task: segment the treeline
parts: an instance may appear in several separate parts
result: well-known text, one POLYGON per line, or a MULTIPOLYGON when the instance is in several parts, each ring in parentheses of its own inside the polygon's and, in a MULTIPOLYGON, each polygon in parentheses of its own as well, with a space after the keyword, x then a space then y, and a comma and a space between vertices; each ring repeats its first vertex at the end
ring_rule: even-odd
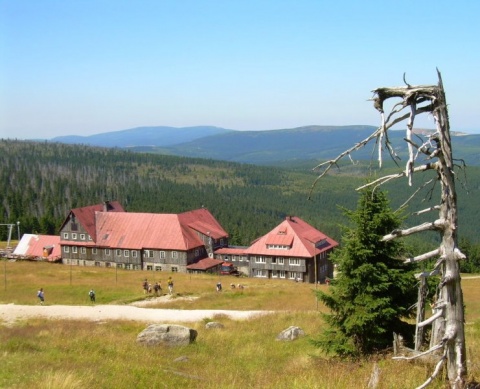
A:
MULTIPOLYGON (((310 170, 316 164, 300 169, 258 166, 210 160, 138 153, 123 150, 44 142, 0 140, 0 159, 2 167, 0 173, 0 223, 20 223, 21 233, 56 234, 70 209, 102 202, 106 200, 118 200, 129 212, 177 213, 202 207, 208 208, 230 234, 232 245, 247 245, 279 223, 288 215, 296 215, 337 240, 341 241, 341 228, 346 222, 340 207, 355 209, 358 196, 354 189, 365 182, 365 169, 345 167, 340 175, 325 176, 319 183, 308 200, 311 186, 317 175, 310 170)), ((459 188, 460 217, 464 241, 474 253, 478 244, 480 212, 477 199, 480 188, 480 168, 474 168, 468 172, 470 194, 459 188)), ((394 183, 386 190, 390 194, 393 207, 399 206, 414 191, 403 181, 394 183)), ((413 242, 420 252, 434 244, 437 236, 432 234, 427 240, 413 242)), ((7 228, 0 229, 0 239, 6 240, 7 228)), ((432 195, 433 200, 440 198, 432 195)))

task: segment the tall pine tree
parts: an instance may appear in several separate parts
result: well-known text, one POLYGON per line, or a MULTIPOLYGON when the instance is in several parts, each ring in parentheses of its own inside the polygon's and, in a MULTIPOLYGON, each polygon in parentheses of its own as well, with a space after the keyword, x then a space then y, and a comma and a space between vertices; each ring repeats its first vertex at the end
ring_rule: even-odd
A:
POLYGON ((381 238, 400 226, 402 217, 391 210, 385 193, 378 190, 366 189, 362 191, 356 211, 343 210, 352 223, 353 227, 344 227, 342 245, 331 257, 338 270, 338 277, 333 280, 328 293, 318 291, 318 297, 330 310, 330 314, 324 314, 327 326, 316 342, 325 352, 341 356, 356 357, 383 350, 391 346, 394 332, 400 333, 407 339, 413 335, 414 328, 402 320, 413 314, 415 310, 409 309, 415 304, 417 295, 413 273, 411 267, 404 264, 400 258, 405 249, 401 241, 382 242, 381 238))

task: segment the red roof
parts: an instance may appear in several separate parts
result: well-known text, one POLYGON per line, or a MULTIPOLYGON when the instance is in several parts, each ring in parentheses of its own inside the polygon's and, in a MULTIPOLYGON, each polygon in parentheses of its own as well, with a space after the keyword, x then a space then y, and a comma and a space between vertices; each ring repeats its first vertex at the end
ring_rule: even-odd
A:
POLYGON ((216 250, 215 249, 215 254, 235 255, 244 255, 247 248, 245 247, 224 247, 216 250))
POLYGON ((122 213, 96 212, 96 242, 97 246, 125 249, 159 249, 184 251, 205 246, 203 242, 195 231, 196 230, 206 235, 214 230, 213 237, 223 237, 228 236, 208 210, 202 209, 181 214, 122 213), (199 216, 202 225, 201 229, 195 222, 195 216, 199 216), (192 223, 197 228, 191 228, 192 223))
POLYGON ((106 207, 106 212, 126 212, 118 201, 113 201, 100 204, 77 208, 71 210, 70 213, 62 225, 61 230, 73 214, 78 223, 84 227, 86 231, 91 237, 93 241, 96 241, 95 216, 96 212, 104 212, 106 207))
POLYGON ((55 261, 61 258, 60 236, 44 235, 24 234, 14 251, 12 255, 17 255, 23 257, 29 257, 42 258, 48 261, 55 261))
POLYGON ((298 217, 288 217, 283 222, 267 234, 253 242, 251 246, 244 252, 251 255, 258 255, 298 257, 303 257, 308 258, 337 246, 338 243, 310 225, 298 217), (273 248, 270 246, 283 246, 280 248, 273 248))
POLYGON ((178 215, 181 223, 205 235, 210 236, 214 239, 219 239, 228 237, 228 234, 223 228, 220 224, 206 208, 199 209, 182 213, 178 215))
POLYGON ((188 265, 187 268, 189 270, 201 270, 205 271, 215 267, 219 266, 224 262, 221 260, 219 260, 211 258, 204 258, 193 264, 188 265))

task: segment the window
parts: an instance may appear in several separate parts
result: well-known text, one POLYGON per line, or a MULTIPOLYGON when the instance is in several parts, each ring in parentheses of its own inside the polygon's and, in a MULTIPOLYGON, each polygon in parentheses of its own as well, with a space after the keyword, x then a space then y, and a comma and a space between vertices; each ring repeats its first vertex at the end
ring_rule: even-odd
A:
POLYGON ((97 248, 92 248, 92 254, 96 255, 97 253, 97 248))
POLYGON ((277 257, 272 257, 271 263, 274 264, 278 263, 277 262, 277 257))
POLYGON ((81 240, 85 240, 85 234, 80 234, 80 238, 81 240))
POLYGON ((121 254, 122 250, 120 249, 116 249, 115 252, 116 257, 117 256, 121 256, 121 254))
POLYGON ((280 265, 284 265, 284 258, 278 258, 277 264, 278 263, 280 265))
POLYGON ((86 248, 85 247, 81 247, 80 249, 80 253, 82 254, 86 254, 86 248))
POLYGON ((145 250, 144 253, 144 257, 149 258, 153 258, 154 254, 153 256, 153 250, 145 250))
POLYGON ((195 251, 195 257, 198 257, 199 255, 199 251, 197 248, 195 251))
POLYGON ((63 249, 64 253, 69 253, 70 251, 70 247, 68 246, 64 246, 63 249))
POLYGON ((163 259, 164 259, 166 255, 165 256, 165 251, 160 251, 160 258, 163 259))
POLYGON ((97 261, 95 263, 96 268, 97 267, 101 267, 101 263, 97 261))
POLYGON ((148 271, 152 271, 153 270, 153 266, 149 265, 147 265, 146 270, 148 271))
POLYGON ((76 246, 73 246, 72 249, 72 253, 77 253, 77 251, 78 251, 76 246))
POLYGON ((128 250, 124 250, 124 257, 129 257, 130 255, 130 251, 128 250))
POLYGON ((171 269, 172 272, 178 272, 178 267, 174 266, 172 266, 171 269))
POLYGON ((300 266, 300 259, 296 258, 290 258, 289 261, 289 265, 296 266, 300 266))
POLYGON ((294 272, 290 272, 289 274, 289 278, 291 279, 298 280, 302 280, 301 273, 294 272))
POLYGON ((123 268, 123 264, 119 263, 120 264, 116 264, 116 268, 122 269, 123 268))
POLYGON ((77 240, 77 233, 72 233, 72 240, 77 240))
POLYGON ((136 250, 132 250, 131 253, 133 258, 137 258, 138 253, 137 252, 136 250))
POLYGON ((273 278, 277 278, 278 276, 278 272, 274 271, 273 270, 271 277, 273 278))
POLYGON ((155 271, 162 271, 162 267, 160 266, 155 266, 155 271))
POLYGON ((265 270, 260 269, 256 269, 254 273, 254 277, 258 277, 265 278, 267 277, 267 271, 265 270))
POLYGON ((281 270, 280 272, 279 270, 279 278, 283 278, 284 280, 286 273, 285 275, 285 271, 281 270))
POLYGON ((125 264, 125 267, 123 267, 127 270, 131 269, 131 265, 129 264, 125 264))
POLYGON ((267 249, 277 249, 286 250, 290 249, 290 246, 285 245, 271 244, 267 244, 267 249))
POLYGON ((178 257, 178 252, 176 251, 172 251, 172 257, 173 259, 177 259, 178 257))
POLYGON ((92 238, 89 234, 88 236, 88 240, 91 241, 92 241, 92 238))
POLYGON ((255 263, 266 263, 266 261, 265 257, 261 256, 258 256, 257 258, 256 256, 255 263))
POLYGON ((67 239, 67 241, 69 236, 68 232, 64 232, 63 235, 63 239, 67 239))
POLYGON ((105 249, 105 254, 106 256, 110 256, 110 249, 105 249))

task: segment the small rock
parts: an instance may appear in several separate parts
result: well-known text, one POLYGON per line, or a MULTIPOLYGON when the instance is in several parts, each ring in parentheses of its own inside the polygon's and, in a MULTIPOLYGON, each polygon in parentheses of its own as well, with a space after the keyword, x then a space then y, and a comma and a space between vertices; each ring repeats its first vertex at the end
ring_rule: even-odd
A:
POLYGON ((305 335, 305 332, 300 328, 296 326, 290 326, 290 327, 284 330, 279 334, 277 335, 276 339, 282 341, 291 341, 295 340, 299 337, 305 335))
POLYGON ((224 325, 218 322, 208 322, 205 327, 207 329, 223 329, 224 327, 224 325))
POLYGON ((181 356, 179 357, 175 359, 174 358, 174 362, 186 362, 188 361, 188 357, 186 356, 181 356))

